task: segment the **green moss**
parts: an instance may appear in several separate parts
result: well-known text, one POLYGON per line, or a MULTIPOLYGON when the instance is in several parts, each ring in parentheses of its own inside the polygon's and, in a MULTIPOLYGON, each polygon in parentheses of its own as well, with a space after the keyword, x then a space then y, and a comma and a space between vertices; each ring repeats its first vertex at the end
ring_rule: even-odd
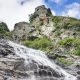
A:
POLYGON ((74 63, 70 60, 68 60, 64 58, 57 58, 57 60, 61 63, 65 65, 70 65, 74 63))
POLYGON ((31 48, 38 49, 49 52, 52 45, 51 41, 45 37, 44 38, 40 38, 36 39, 33 41, 31 41, 27 40, 23 42, 24 46, 25 44, 26 46, 31 48))

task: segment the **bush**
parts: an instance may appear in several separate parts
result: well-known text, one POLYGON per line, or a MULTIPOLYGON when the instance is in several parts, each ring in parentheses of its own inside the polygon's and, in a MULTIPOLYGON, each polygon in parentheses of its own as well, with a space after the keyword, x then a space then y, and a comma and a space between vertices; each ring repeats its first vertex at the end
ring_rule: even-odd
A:
POLYGON ((64 58, 57 58, 58 61, 63 64, 68 66, 69 65, 73 64, 74 63, 70 60, 68 60, 64 58))
POLYGON ((78 38, 66 38, 62 40, 59 42, 60 45, 66 48, 67 47, 74 47, 74 50, 70 53, 72 54, 80 56, 80 39, 78 38))
POLYGON ((6 31, 4 29, 0 27, 0 34, 4 34, 6 31))
POLYGON ((29 19, 30 23, 32 23, 34 19, 38 16, 40 15, 33 13, 35 14, 28 15, 30 16, 29 19))
POLYGON ((72 29, 78 31, 80 31, 80 20, 69 20, 69 22, 66 22, 64 26, 62 27, 65 29, 72 29))
POLYGON ((39 50, 47 51, 47 52, 51 49, 49 49, 52 45, 51 41, 44 37, 45 38, 40 38, 36 39, 33 41, 31 41, 27 40, 22 43, 28 47, 36 49, 41 49, 39 50))
POLYGON ((72 54, 76 54, 74 55, 80 56, 80 46, 78 47, 76 47, 72 54))
POLYGON ((80 20, 74 18, 68 17, 57 16, 53 16, 52 19, 52 20, 54 23, 56 28, 59 29, 60 28, 61 30, 61 28, 74 30, 79 31, 80 31, 80 20))
POLYGON ((73 38, 66 38, 62 40, 58 43, 61 45, 66 47, 67 46, 71 46, 73 43, 75 39, 73 38))

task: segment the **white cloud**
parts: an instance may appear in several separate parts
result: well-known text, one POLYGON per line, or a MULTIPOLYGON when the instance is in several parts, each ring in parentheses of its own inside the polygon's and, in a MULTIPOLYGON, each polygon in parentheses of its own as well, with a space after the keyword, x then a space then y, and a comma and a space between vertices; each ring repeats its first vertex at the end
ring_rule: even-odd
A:
MULTIPOLYGON (((22 21, 28 21, 29 19, 28 15, 34 12, 35 8, 36 7, 40 5, 44 4, 43 0, 26 0, 26 4, 25 2, 25 4, 21 6, 19 3, 20 0, 5 0, 7 1, 3 0, 0 0, 0 21, 2 21, 6 22, 10 30, 12 30, 14 26, 15 23, 22 21)), ((21 0, 21 1, 25 1, 25 0, 21 0)))
POLYGON ((59 5, 62 5, 68 1, 69 0, 48 0, 51 1, 59 5))
POLYGON ((80 19, 80 4, 78 3, 72 3, 71 5, 67 5, 65 10, 62 14, 62 16, 68 16, 78 18, 80 19))
POLYGON ((53 16, 56 16, 56 12, 53 10, 51 10, 53 16))
POLYGON ((62 2, 62 0, 49 0, 58 4, 62 2))

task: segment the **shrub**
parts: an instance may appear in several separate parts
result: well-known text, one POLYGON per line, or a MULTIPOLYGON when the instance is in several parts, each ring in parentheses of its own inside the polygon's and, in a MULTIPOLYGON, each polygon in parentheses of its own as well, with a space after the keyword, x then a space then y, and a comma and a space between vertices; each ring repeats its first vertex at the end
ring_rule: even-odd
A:
POLYGON ((80 56, 80 46, 79 46, 77 47, 76 47, 72 54, 74 54, 78 56, 80 56))
POLYGON ((71 46, 73 43, 75 39, 73 38, 66 38, 62 40, 58 43, 61 45, 66 47, 67 46, 71 46))
POLYGON ((0 27, 0 34, 4 34, 6 31, 4 29, 0 27))
POLYGON ((64 58, 57 58, 57 60, 61 63, 65 65, 70 65, 74 63, 70 60, 68 60, 64 58))
POLYGON ((70 53, 72 54, 80 56, 80 39, 78 38, 66 38, 62 40, 59 42, 60 45, 66 48, 67 47, 74 47, 74 50, 70 53))
POLYGON ((41 49, 39 50, 47 51, 47 52, 51 49, 49 49, 52 45, 51 41, 44 37, 45 38, 39 38, 32 41, 27 40, 22 43, 28 47, 36 49, 41 49))
POLYGON ((31 24, 32 23, 34 19, 38 16, 40 15, 33 13, 35 14, 28 15, 30 16, 29 20, 31 24))
POLYGON ((56 28, 59 29, 59 28, 70 29, 78 31, 80 31, 80 20, 74 18, 68 17, 57 16, 53 16, 52 18, 52 22, 53 21, 56 28))

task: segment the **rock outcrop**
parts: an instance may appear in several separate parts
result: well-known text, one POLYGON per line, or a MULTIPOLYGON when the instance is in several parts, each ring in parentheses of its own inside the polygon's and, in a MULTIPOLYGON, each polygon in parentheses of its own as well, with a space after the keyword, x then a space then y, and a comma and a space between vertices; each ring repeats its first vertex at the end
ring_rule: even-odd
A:
POLYGON ((20 40, 24 40, 28 39, 30 33, 34 32, 36 29, 28 23, 26 22, 18 22, 20 23, 16 23, 14 27, 13 36, 14 41, 19 42, 20 40))
POLYGON ((35 12, 30 16, 30 20, 33 26, 37 27, 43 25, 43 24, 47 25, 48 24, 50 19, 49 15, 52 15, 51 11, 48 7, 48 9, 43 5, 41 6, 37 6, 39 7, 35 8, 35 12))
POLYGON ((50 9, 48 7, 48 9, 43 5, 41 6, 37 6, 39 7, 35 8, 35 11, 32 15, 31 13, 30 19, 30 23, 22 22, 15 24, 13 32, 14 35, 13 36, 14 40, 20 42, 20 40, 24 40, 30 38, 34 38, 34 39, 38 38, 43 37, 43 35, 48 37, 49 38, 52 34, 52 33, 55 29, 53 21, 52 23, 52 18, 50 17, 52 14, 50 9))

